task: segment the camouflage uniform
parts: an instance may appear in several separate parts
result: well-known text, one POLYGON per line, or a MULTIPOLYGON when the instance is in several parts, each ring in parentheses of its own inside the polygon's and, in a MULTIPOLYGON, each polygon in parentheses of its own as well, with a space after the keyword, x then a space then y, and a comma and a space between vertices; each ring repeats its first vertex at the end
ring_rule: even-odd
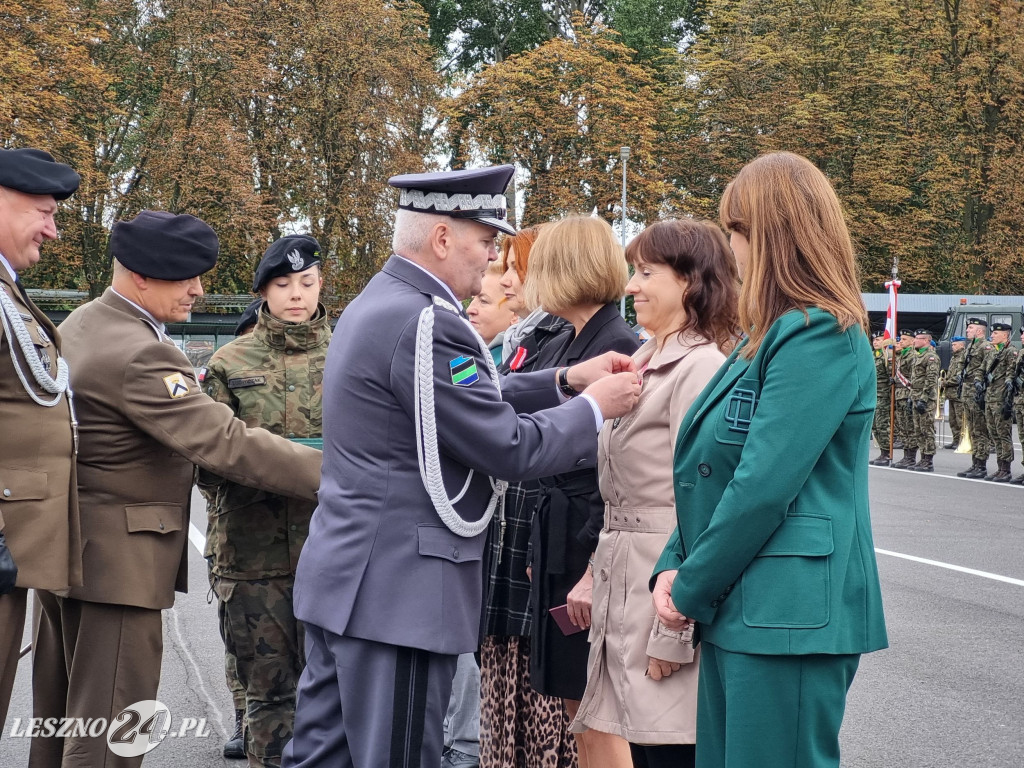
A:
POLYGON ((891 455, 890 444, 890 388, 891 366, 891 350, 884 348, 879 350, 874 350, 877 385, 877 398, 873 426, 873 433, 876 441, 883 455, 891 455))
POLYGON ((958 351, 952 353, 946 373, 945 383, 943 389, 945 398, 948 403, 949 421, 952 437, 950 447, 956 447, 960 441, 964 425, 963 389, 958 396, 959 378, 962 372, 966 350, 966 346, 958 351))
MULTIPOLYGON (((1017 425, 1019 437, 1024 441, 1024 351, 1018 354, 1014 373, 1013 382, 1015 395, 1013 401, 1013 407, 1014 419, 1017 425)), ((1014 484, 1024 484, 1024 473, 1013 479, 1010 482, 1014 484)))
POLYGON ((897 352, 897 373, 895 387, 895 416, 896 422, 895 439, 903 442, 905 457, 917 449, 910 410, 908 404, 910 389, 901 383, 900 374, 909 383, 912 376, 912 367, 915 359, 911 346, 897 352))
POLYGON ((976 463, 984 467, 991 449, 988 428, 986 423, 984 405, 977 402, 977 388, 979 384, 984 386, 986 369, 985 361, 993 345, 984 339, 977 339, 967 342, 965 361, 963 396, 969 434, 972 445, 972 455, 976 463))
POLYGON ((993 443, 1000 468, 1008 471, 1013 458, 1012 427, 1012 402, 1010 417, 1004 416, 1004 399, 1007 381, 1014 376, 1018 352, 1012 344, 990 344, 991 350, 986 357, 985 369, 987 383, 985 410, 989 436, 993 443))
POLYGON ((931 458, 936 451, 934 415, 936 408, 938 382, 941 362, 934 349, 930 345, 913 351, 914 362, 912 368, 910 396, 914 406, 912 416, 915 437, 914 443, 921 451, 921 461, 917 464, 918 468, 924 468, 925 462, 930 468, 931 458), (924 413, 920 412, 920 403, 924 403, 924 413))
MULTIPOLYGON (((283 748, 292 735, 297 684, 304 662, 302 627, 291 612, 295 569, 315 505, 222 481, 216 488, 207 547, 220 607, 221 626, 226 648, 236 656, 238 678, 246 690, 246 749, 251 765, 279 766, 283 748)), ((322 392, 324 363, 332 331, 322 304, 312 320, 304 323, 286 323, 268 314, 264 305, 253 333, 239 338, 215 352, 204 375, 204 385, 209 396, 230 406, 249 427, 259 427, 289 438, 313 438, 322 436, 322 392)), ((200 478, 209 486, 211 477, 200 478)))

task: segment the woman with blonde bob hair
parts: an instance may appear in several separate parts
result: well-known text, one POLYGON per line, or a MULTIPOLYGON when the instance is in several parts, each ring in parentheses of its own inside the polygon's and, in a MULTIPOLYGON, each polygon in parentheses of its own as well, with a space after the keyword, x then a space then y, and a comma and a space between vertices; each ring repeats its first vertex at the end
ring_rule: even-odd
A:
MULTIPOLYGON (((594 574, 589 566, 603 522, 604 505, 599 494, 597 472, 591 468, 542 479, 531 532, 532 580, 530 603, 532 616, 530 681, 537 692, 562 699, 569 717, 574 718, 586 686, 588 650, 587 632, 568 633, 555 617, 564 614, 571 629, 584 630, 590 626, 594 574)), ((540 351, 538 369, 568 366, 610 351, 633 355, 640 343, 619 313, 617 304, 629 279, 624 253, 608 223, 596 217, 573 216, 544 226, 532 248, 525 292, 527 301, 571 322, 573 331, 562 344, 552 344, 540 351)), ((628 743, 617 735, 595 731, 576 734, 580 768, 593 768, 613 753, 629 759, 628 743)))
POLYGON ((696 762, 698 768, 838 767, 839 735, 848 691, 863 653, 888 647, 868 506, 868 453, 875 399, 874 368, 851 241, 837 196, 825 176, 809 160, 790 153, 770 153, 748 163, 728 186, 719 207, 742 281, 739 314, 746 336, 694 403, 681 424, 673 459, 677 526, 653 571, 654 604, 660 621, 671 630, 683 631, 695 625, 701 639, 696 762), (810 403, 815 412, 803 417, 796 408, 810 403))

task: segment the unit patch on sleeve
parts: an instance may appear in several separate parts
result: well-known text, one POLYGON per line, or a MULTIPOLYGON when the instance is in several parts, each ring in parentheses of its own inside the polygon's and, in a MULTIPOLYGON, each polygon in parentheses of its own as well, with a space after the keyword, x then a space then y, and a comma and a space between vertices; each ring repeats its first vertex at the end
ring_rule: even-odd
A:
POLYGON ((449 365, 450 367, 452 383, 459 386, 468 386, 478 381, 479 377, 475 359, 471 357, 461 356, 450 361, 449 365))
POLYGON ((189 387, 187 381, 180 372, 176 372, 167 376, 163 377, 163 381, 171 398, 178 398, 183 397, 189 394, 189 387))

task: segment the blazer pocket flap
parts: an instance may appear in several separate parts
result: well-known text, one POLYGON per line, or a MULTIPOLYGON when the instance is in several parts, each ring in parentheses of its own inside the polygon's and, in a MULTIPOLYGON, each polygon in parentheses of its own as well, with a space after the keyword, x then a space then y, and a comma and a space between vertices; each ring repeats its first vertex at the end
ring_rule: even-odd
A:
POLYGON ((418 551, 421 556, 435 557, 457 563, 461 562, 482 560, 482 549, 478 541, 481 537, 466 538, 456 535, 444 527, 421 524, 417 526, 418 544, 418 551))
POLYGON ((176 504, 135 504, 125 506, 127 529, 129 533, 142 532, 151 532, 162 534, 183 530, 183 515, 181 506, 176 504))
POLYGON ((42 471, 19 469, 0 468, 0 501, 40 500, 46 497, 47 473, 42 471))
POLYGON ((758 557, 775 556, 829 556, 834 550, 832 522, 828 517, 805 515, 792 515, 787 517, 757 555, 758 557))

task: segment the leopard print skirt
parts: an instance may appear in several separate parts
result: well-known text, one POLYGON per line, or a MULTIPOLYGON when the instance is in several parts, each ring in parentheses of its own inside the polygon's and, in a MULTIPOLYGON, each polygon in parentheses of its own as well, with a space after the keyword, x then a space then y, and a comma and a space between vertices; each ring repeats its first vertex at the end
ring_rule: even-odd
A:
POLYGON ((575 739, 568 732, 569 719, 560 699, 543 696, 530 687, 530 639, 518 636, 504 637, 488 636, 481 647, 480 658, 481 685, 480 748, 480 768, 577 768, 577 753, 575 739))

